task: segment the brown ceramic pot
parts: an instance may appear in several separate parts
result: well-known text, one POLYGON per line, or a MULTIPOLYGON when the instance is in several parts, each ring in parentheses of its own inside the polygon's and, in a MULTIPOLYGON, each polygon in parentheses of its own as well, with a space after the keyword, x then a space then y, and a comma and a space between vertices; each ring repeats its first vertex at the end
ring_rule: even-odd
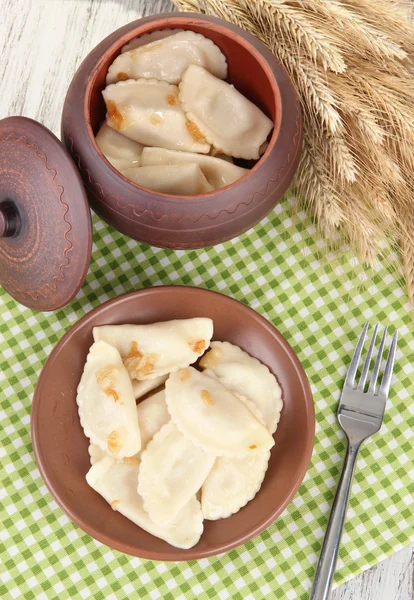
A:
POLYGON ((241 29, 214 17, 184 13, 171 13, 144 18, 124 26, 103 40, 84 60, 71 82, 65 102, 62 117, 62 139, 78 166, 86 186, 91 206, 102 218, 126 235, 155 246, 182 249, 205 247, 233 238, 253 226, 277 204, 293 178, 300 156, 302 136, 301 114, 297 95, 285 71, 272 54, 259 40, 241 29), (241 92, 260 107, 275 123, 267 150, 250 172, 238 181, 222 189, 197 196, 174 196, 153 192, 136 185, 119 174, 102 155, 94 138, 105 116, 105 106, 101 92, 105 86, 105 78, 109 66, 129 40, 148 32, 167 28, 182 28, 200 33, 209 38, 222 50, 228 60, 229 72, 228 79, 241 92))

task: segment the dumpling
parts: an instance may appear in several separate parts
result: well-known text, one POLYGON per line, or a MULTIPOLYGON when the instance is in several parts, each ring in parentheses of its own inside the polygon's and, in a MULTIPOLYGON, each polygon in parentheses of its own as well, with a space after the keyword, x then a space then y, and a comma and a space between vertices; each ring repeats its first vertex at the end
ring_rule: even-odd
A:
POLYGON ((259 151, 260 156, 262 156, 266 151, 269 145, 270 144, 266 141, 260 146, 259 151))
POLYGON ((90 444, 88 448, 88 452, 90 457, 90 464, 93 465, 109 455, 106 451, 102 450, 97 446, 93 444, 90 444))
POLYGON ((194 446, 190 440, 182 435, 171 421, 156 434, 141 456, 141 463, 138 481, 138 491, 143 499, 145 509, 154 523, 161 526, 167 526, 175 517, 181 508, 198 492, 211 469, 215 460, 215 456, 204 452, 201 448, 194 446))
POLYGON ((270 456, 270 451, 265 451, 241 458, 218 457, 213 466, 202 487, 201 502, 204 519, 211 520, 226 518, 237 512, 251 500, 252 500, 260 488, 267 470, 270 456))
POLYGON ((230 184, 244 176, 249 170, 237 166, 223 159, 207 155, 165 149, 163 148, 148 147, 144 149, 141 158, 141 165, 175 165, 179 166, 183 163, 196 163, 200 168, 207 180, 214 190, 230 184))
POLYGON ((162 427, 170 421, 170 417, 165 400, 165 391, 163 390, 144 400, 138 404, 137 409, 140 430, 141 440, 141 455, 148 443, 162 427))
POLYGON ((221 383, 243 400, 247 399, 249 407, 253 402, 253 412, 266 426, 271 433, 275 433, 283 405, 281 394, 281 389, 275 377, 267 367, 237 346, 227 342, 212 342, 210 351, 200 360, 200 366, 206 370, 206 374, 211 373, 219 379, 221 383))
POLYGON ((101 127, 96 137, 97 144, 107 160, 118 170, 140 165, 140 161, 143 145, 137 142, 131 140, 110 127, 105 122, 101 127))
POLYGON ((217 46, 209 39, 200 34, 190 31, 183 31, 121 53, 109 67, 105 83, 109 84, 128 79, 155 79, 176 84, 181 80, 182 75, 189 65, 199 65, 223 80, 227 77, 227 65, 226 58, 217 46))
POLYGON ((260 155, 259 149, 266 139, 273 127, 273 122, 256 106, 246 98, 230 84, 216 77, 200 66, 190 65, 184 74, 180 86, 179 97, 186 115, 195 125, 208 142, 230 156, 248 159, 258 159, 260 155))
MULTIPOLYGON (((113 458, 108 451, 104 451, 94 444, 90 444, 88 448, 90 459, 90 463, 92 466, 104 458, 109 456, 109 457, 113 458)), ((140 461, 140 451, 138 453, 130 457, 124 457, 118 461, 127 464, 133 464, 138 465, 140 461)))
MULTIPOLYGON (((168 412, 165 400, 165 392, 163 390, 144 400, 136 407, 138 418, 141 441, 141 448, 139 452, 133 456, 129 457, 125 457, 120 461, 126 464, 139 464, 141 454, 148 443, 163 426, 170 421, 170 416, 168 412)), ((94 464, 106 456, 109 456, 109 452, 102 450, 94 444, 90 444, 88 449, 90 457, 90 464, 94 464)))
POLYGON ((147 33, 135 38, 121 48, 121 53, 124 53, 142 46, 165 38, 183 31, 182 29, 166 29, 162 30, 158 30, 147 33))
POLYGON ((113 325, 94 327, 93 334, 95 341, 103 340, 115 347, 120 353, 131 378, 139 380, 153 379, 165 374, 176 371, 195 362, 209 346, 213 333, 213 321, 208 318, 195 318, 191 319, 175 320, 144 325, 113 325))
POLYGON ((228 162, 232 164, 234 164, 233 158, 223 153, 222 150, 216 148, 212 146, 210 150, 209 155, 213 157, 219 158, 228 162))
POLYGON ((197 163, 189 163, 189 164, 144 166, 126 169, 121 169, 121 173, 126 177, 135 183, 145 188, 161 193, 180 195, 196 195, 208 192, 214 189, 209 183, 197 163))
POLYGON ((242 401, 225 387, 216 379, 199 372, 193 368, 188 367, 170 375, 165 388, 167 406, 173 422, 181 432, 197 446, 208 452, 218 456, 241 457, 264 450, 269 450, 274 444, 273 438, 264 425, 258 421, 242 401))
POLYGON ((110 85, 102 92, 107 107, 107 122, 109 126, 131 139, 141 144, 195 152, 208 153, 210 146, 195 124, 186 117, 178 99, 178 88, 165 82, 141 79, 124 81, 110 85))
POLYGON ((114 457, 120 459, 134 455, 140 450, 141 442, 135 400, 132 389, 132 384, 119 353, 114 347, 103 341, 99 341, 91 346, 77 392, 77 402, 79 409, 80 420, 86 436, 90 438, 91 442, 114 457))
POLYGON ((203 531, 203 519, 200 504, 194 495, 182 508, 168 527, 162 528, 153 523, 144 509, 142 499, 137 492, 137 486, 139 466, 126 464, 115 461, 111 457, 107 457, 92 466, 86 476, 87 483, 107 501, 113 509, 119 512, 134 523, 149 533, 161 539, 178 548, 188 549, 197 544, 203 531))
POLYGON ((146 394, 154 390, 163 384, 164 384, 168 377, 168 374, 153 378, 155 379, 141 381, 135 380, 132 381, 133 393, 136 401, 141 398, 146 394))

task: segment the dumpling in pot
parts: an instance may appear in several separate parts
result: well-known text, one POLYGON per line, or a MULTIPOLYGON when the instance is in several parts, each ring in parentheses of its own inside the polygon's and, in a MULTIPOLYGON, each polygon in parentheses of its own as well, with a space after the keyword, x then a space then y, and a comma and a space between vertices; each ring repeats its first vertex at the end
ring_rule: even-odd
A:
POLYGON ((212 342, 210 351, 200 360, 200 367, 206 369, 205 373, 215 376, 229 389, 243 400, 247 398, 247 406, 253 405, 253 412, 266 426, 271 433, 275 433, 283 405, 281 394, 281 389, 275 377, 266 366, 237 346, 227 342, 212 342))
POLYGON ((207 180, 214 190, 230 184, 244 176, 249 170, 237 166, 226 160, 212 156, 153 147, 144 148, 141 158, 141 163, 143 166, 150 165, 175 165, 174 169, 184 163, 196 163, 200 168, 207 180))
POLYGON ((179 83, 184 72, 189 65, 199 65, 223 80, 227 77, 227 65, 226 58, 217 46, 209 39, 192 31, 183 31, 121 53, 109 67, 106 82, 108 84, 128 79, 155 79, 175 84, 179 83))
POLYGON ((103 340, 118 349, 131 378, 139 380, 153 379, 165 374, 176 371, 195 362, 209 346, 213 333, 213 321, 208 318, 194 318, 192 319, 175 320, 144 325, 111 325, 94 327, 93 334, 95 341, 103 340))
POLYGON ((213 466, 202 487, 201 502, 204 519, 215 520, 228 517, 237 512, 251 500, 252 500, 260 488, 267 470, 270 456, 270 451, 265 451, 241 458, 218 457, 213 466))
POLYGON ((223 153, 223 151, 212 146, 210 150, 209 155, 213 157, 219 158, 226 161, 231 163, 234 164, 233 158, 223 153))
POLYGON ((144 530, 178 548, 188 549, 197 544, 203 531, 203 518, 199 502, 194 495, 181 509, 168 527, 161 527, 153 523, 144 509, 142 498, 137 492, 137 485, 139 470, 139 466, 126 464, 114 460, 110 457, 106 457, 92 466, 86 476, 86 482, 111 505, 112 509, 117 511, 144 530))
POLYGON ((151 166, 144 166, 132 168, 121 169, 121 173, 133 182, 143 187, 156 192, 174 195, 199 195, 213 190, 213 186, 209 184, 198 164, 192 163, 184 164, 170 165, 166 164, 151 166))
POLYGON ((201 448, 194 446, 190 440, 182 435, 170 420, 154 437, 141 456, 141 464, 138 482, 138 491, 144 502, 144 507, 153 522, 161 526, 166 526, 174 519, 181 508, 198 492, 211 469, 215 460, 215 456, 204 452, 201 448))
POLYGON ((135 38, 121 48, 121 53, 124 53, 142 46, 165 38, 183 31, 182 29, 166 29, 162 30, 158 30, 147 33, 135 38))
POLYGON ((200 66, 190 65, 184 74, 180 86, 179 97, 187 117, 195 124, 206 141, 230 156, 248 159, 258 159, 260 155, 260 149, 273 127, 273 122, 256 106, 246 98, 230 84, 216 77, 200 66))
POLYGON ((141 442, 136 406, 130 378, 119 353, 115 348, 103 341, 99 341, 91 346, 77 392, 77 402, 79 409, 80 420, 86 436, 103 451, 118 459, 135 455, 140 450, 141 442))
POLYGON ((216 379, 199 372, 192 367, 188 367, 170 375, 165 388, 167 406, 173 422, 181 432, 197 446, 208 452, 217 456, 241 457, 261 451, 270 449, 274 444, 273 438, 264 425, 260 423, 238 397, 231 392, 216 379))
POLYGON ((101 127, 96 137, 97 144, 107 160, 118 170, 139 166, 143 145, 128 138, 104 123, 101 127))
POLYGON ((177 87, 161 81, 141 79, 124 81, 110 85, 102 92, 107 107, 107 122, 110 127, 118 131, 127 137, 141 144, 194 152, 208 153, 210 146, 193 122, 186 117, 179 100, 177 87))

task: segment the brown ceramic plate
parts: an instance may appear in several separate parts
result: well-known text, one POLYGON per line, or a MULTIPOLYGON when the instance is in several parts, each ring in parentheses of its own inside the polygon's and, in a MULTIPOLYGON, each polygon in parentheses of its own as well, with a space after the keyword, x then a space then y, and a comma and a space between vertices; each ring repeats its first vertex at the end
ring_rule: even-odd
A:
POLYGON ((155 287, 127 294, 104 304, 85 316, 66 333, 50 355, 41 373, 33 400, 31 424, 33 446, 39 468, 46 485, 58 504, 79 527, 104 544, 131 555, 156 560, 182 560, 197 559, 227 551, 251 539, 276 520, 296 492, 306 472, 313 447, 315 422, 313 401, 307 377, 292 348, 272 325, 250 308, 224 295, 206 290, 186 287, 155 287), (284 407, 277 431, 268 470, 262 486, 255 498, 236 514, 225 520, 205 521, 205 529, 200 541, 196 546, 188 550, 177 549, 140 529, 110 507, 103 498, 87 485, 85 475, 89 468, 88 442, 80 425, 76 402, 76 392, 88 350, 93 341, 92 327, 103 324, 146 323, 193 317, 211 317, 214 322, 214 339, 228 341, 238 345, 268 366, 277 377, 282 387, 284 407))

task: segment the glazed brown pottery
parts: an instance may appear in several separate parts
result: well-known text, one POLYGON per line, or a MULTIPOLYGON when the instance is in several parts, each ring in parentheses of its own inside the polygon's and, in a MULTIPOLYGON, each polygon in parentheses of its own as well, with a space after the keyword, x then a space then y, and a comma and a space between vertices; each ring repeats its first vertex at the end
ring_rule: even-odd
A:
POLYGON ((237 236, 257 223, 276 205, 291 182, 299 160, 302 140, 302 124, 298 98, 284 69, 268 49, 256 38, 239 28, 217 18, 189 13, 171 13, 141 19, 125 26, 111 34, 96 47, 83 62, 71 82, 65 102, 62 117, 62 139, 78 166, 86 186, 91 206, 102 218, 126 235, 154 246, 185 249, 209 246, 237 236), (222 50, 228 61, 229 70, 228 81, 260 107, 275 123, 268 148, 249 174, 225 188, 202 195, 176 197, 150 191, 130 182, 116 171, 102 155, 94 138, 105 116, 105 107, 101 92, 105 86, 105 78, 109 66, 120 52, 123 45, 135 37, 148 32, 168 28, 182 28, 200 33, 209 38, 222 50))
POLYGON ((10 295, 27 307, 38 310, 54 310, 68 303, 76 294, 83 283, 90 263, 92 237, 90 211, 82 180, 67 151, 55 136, 41 124, 24 117, 9 117, 0 121, 0 283, 10 295))
POLYGON ((43 369, 34 395, 31 422, 32 440, 37 463, 45 483, 58 504, 79 527, 104 544, 131 555, 157 560, 189 560, 218 554, 246 542, 274 522, 292 498, 301 483, 306 472, 313 448, 315 421, 313 401, 308 380, 293 350, 277 330, 267 321, 245 305, 218 293, 201 289, 180 287, 155 287, 134 292, 110 301, 86 315, 66 333, 50 355, 43 369), (84 480, 89 467, 88 442, 80 425, 76 401, 76 392, 89 348, 92 343, 92 327, 103 324, 146 323, 191 317, 211 317, 214 322, 214 339, 228 341, 238 345, 267 365, 276 376, 281 386, 284 406, 276 433, 268 470, 262 486, 256 497, 236 514, 224 520, 204 522, 205 530, 198 544, 190 550, 177 549, 142 530, 111 508, 84 480))

